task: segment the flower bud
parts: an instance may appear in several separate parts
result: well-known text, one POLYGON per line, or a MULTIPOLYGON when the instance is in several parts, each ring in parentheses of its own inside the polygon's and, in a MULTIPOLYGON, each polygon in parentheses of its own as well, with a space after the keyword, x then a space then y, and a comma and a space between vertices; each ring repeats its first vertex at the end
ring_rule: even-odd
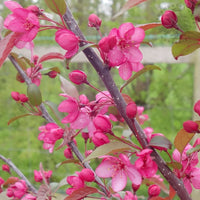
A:
POLYGON ((17 92, 13 92, 15 91, 11 92, 11 96, 15 101, 19 101, 20 99, 19 95, 20 96, 21 95, 17 92))
POLYGON ((87 76, 83 71, 77 70, 75 70, 69 73, 69 79, 74 83, 78 85, 85 83, 87 83, 87 76))
POLYGON ((82 132, 82 136, 85 141, 85 144, 89 138, 89 133, 87 132, 82 132))
POLYGON ((136 116, 137 112, 137 104, 136 106, 135 102, 130 102, 126 107, 126 113, 129 118, 134 118, 136 116))
POLYGON ((110 142, 108 137, 106 136, 108 135, 106 135, 101 132, 95 132, 93 138, 92 136, 92 141, 95 145, 96 146, 100 146, 110 142))
POLYGON ((112 125, 108 118, 109 117, 107 117, 104 115, 99 114, 99 115, 96 116, 93 120, 93 121, 95 128, 103 132, 103 133, 107 133, 111 131, 112 125))
POLYGON ((151 185, 148 189, 148 193, 150 197, 154 197, 159 195, 160 193, 160 187, 159 186, 154 184, 155 185, 151 185))
POLYGON ((93 182, 95 179, 94 173, 91 169, 85 168, 79 173, 79 177, 84 181, 89 182, 93 182))
POLYGON ((199 128, 197 127, 199 127, 197 123, 193 121, 189 120, 187 122, 186 120, 183 124, 183 126, 184 130, 190 133, 194 133, 199 132, 199 128))
POLYGON ((10 168, 7 164, 3 164, 2 166, 2 170, 7 172, 10 173, 10 168))
POLYGON ((140 183, 139 185, 137 185, 134 183, 132 183, 132 188, 135 194, 140 187, 140 183))
POLYGON ((195 103, 194 107, 194 111, 200 116, 200 100, 199 100, 195 103))
POLYGON ((54 71, 51 71, 46 74, 51 78, 55 78, 57 76, 58 72, 54 71))
POLYGON ((169 10, 166 10, 168 11, 164 11, 166 12, 162 15, 161 20, 163 26, 168 29, 172 28, 176 28, 177 26, 177 22, 178 20, 176 15, 173 11, 169 10))
POLYGON ((96 15, 95 14, 91 14, 88 19, 88 26, 90 27, 94 27, 98 30, 101 25, 102 20, 96 15))
POLYGON ((184 0, 186 5, 190 10, 191 8, 191 10, 193 14, 197 1, 198 0, 184 0))
POLYGON ((20 94, 19 96, 20 100, 22 103, 26 103, 29 99, 28 98, 25 94, 20 94))
POLYGON ((73 159, 73 155, 71 149, 70 148, 66 148, 64 151, 64 156, 68 159, 73 159))

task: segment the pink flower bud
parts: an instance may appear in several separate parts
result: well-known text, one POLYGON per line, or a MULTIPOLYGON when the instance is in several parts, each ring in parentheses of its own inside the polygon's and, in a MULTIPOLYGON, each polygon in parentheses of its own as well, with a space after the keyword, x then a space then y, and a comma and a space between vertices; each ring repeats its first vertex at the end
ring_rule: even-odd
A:
POLYGON ((74 176, 68 176, 67 178, 67 182, 72 186, 77 189, 82 188, 84 186, 84 182, 80 177, 74 176))
POLYGON ((24 103, 28 101, 29 100, 27 96, 24 94, 20 94, 19 97, 21 102, 24 103))
POLYGON ((96 116, 93 120, 93 121, 95 128, 105 133, 109 133, 111 131, 112 125, 108 118, 109 117, 107 117, 104 115, 103 115, 100 114, 96 116))
POLYGON ((166 12, 162 15, 161 20, 163 26, 168 29, 172 28, 176 28, 177 26, 177 22, 178 20, 176 15, 173 11, 169 10, 166 10, 168 11, 164 11, 166 12))
POLYGON ((55 78, 57 76, 58 72, 54 71, 51 71, 46 74, 51 78, 55 78))
POLYGON ((136 106, 135 102, 130 102, 126 107, 126 113, 129 118, 134 118, 136 116, 137 112, 137 104, 136 106))
POLYGON ((10 173, 10 168, 7 164, 3 164, 2 166, 2 170, 7 172, 10 173))
POLYGON ((87 76, 83 71, 77 70, 75 70, 69 73, 69 79, 74 83, 78 85, 85 83, 87 83, 87 76))
POLYGON ((148 189, 148 193, 150 197, 158 196, 160 193, 160 187, 159 186, 154 184, 155 185, 151 185, 148 189))
POLYGON ((102 20, 96 15, 95 14, 91 14, 88 19, 88 26, 90 27, 94 27, 98 30, 101 25, 102 20))
POLYGON ((79 39, 74 33, 69 30, 65 29, 60 29, 62 30, 58 30, 55 34, 55 39, 58 44, 64 49, 68 51, 66 52, 65 56, 68 59, 75 55, 77 52, 79 48, 79 39))
POLYGON ((189 120, 187 122, 186 120, 183 124, 183 126, 184 130, 190 133, 194 133, 199 132, 199 128, 197 127, 199 127, 197 123, 193 121, 189 120))
POLYGON ((20 99, 20 94, 17 92, 13 92, 15 91, 11 92, 11 96, 15 101, 19 101, 20 99))
POLYGON ((82 132, 82 136, 85 141, 86 143, 89 138, 89 133, 87 132, 82 132))
POLYGON ((198 0, 184 0, 186 5, 190 10, 191 8, 191 10, 193 14, 197 1, 198 0))
POLYGON ((79 173, 79 177, 84 181, 89 182, 93 182, 95 179, 94 173, 91 169, 85 168, 79 173))
POLYGON ((194 111, 200 116, 200 100, 199 100, 195 103, 194 107, 194 111))
POLYGON ((73 159, 73 155, 71 149, 70 148, 66 148, 64 151, 64 156, 68 159, 73 159))
POLYGON ((132 183, 132 188, 135 193, 137 192, 137 191, 140 187, 140 185, 135 185, 137 184, 132 183))
POLYGON ((95 145, 96 146, 101 146, 102 145, 110 142, 108 137, 104 134, 101 132, 95 132, 93 138, 92 136, 92 141, 95 145))

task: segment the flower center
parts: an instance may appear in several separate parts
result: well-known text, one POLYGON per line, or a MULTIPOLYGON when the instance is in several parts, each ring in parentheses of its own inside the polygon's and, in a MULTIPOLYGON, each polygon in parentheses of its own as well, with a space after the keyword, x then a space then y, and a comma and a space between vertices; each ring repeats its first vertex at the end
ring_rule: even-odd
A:
POLYGON ((34 25, 30 22, 29 22, 27 18, 24 24, 25 31, 26 29, 27 31, 31 29, 34 25))

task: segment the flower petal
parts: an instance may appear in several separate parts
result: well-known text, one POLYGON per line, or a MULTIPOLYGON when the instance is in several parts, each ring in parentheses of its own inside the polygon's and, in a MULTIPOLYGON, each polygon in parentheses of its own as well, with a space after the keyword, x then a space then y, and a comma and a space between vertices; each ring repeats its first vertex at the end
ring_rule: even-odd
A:
POLYGON ((113 164, 114 164, 112 160, 110 159, 106 159, 108 158, 104 159, 101 163, 96 169, 95 171, 98 176, 102 178, 107 178, 112 177, 113 173, 113 164))
POLYGON ((119 171, 115 171, 115 174, 112 179, 112 189, 116 192, 120 191, 124 189, 127 183, 127 176, 124 170, 117 170, 119 171))

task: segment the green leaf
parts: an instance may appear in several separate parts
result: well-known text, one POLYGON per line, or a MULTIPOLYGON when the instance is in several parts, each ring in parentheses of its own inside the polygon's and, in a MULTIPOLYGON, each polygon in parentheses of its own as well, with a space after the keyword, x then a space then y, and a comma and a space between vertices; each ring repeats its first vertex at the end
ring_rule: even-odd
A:
POLYGON ((172 145, 170 141, 165 137, 163 136, 161 136, 157 135, 159 136, 154 136, 149 143, 149 147, 150 146, 152 147, 160 150, 161 149, 171 149, 172 145))
POLYGON ((55 13, 60 15, 64 15, 66 11, 67 7, 66 8, 66 4, 64 0, 45 0, 46 5, 55 13))
POLYGON ((181 129, 177 134, 174 141, 174 145, 177 150, 182 154, 183 151, 186 146, 191 140, 195 134, 193 133, 189 133, 187 132, 183 129, 181 129))
POLYGON ((27 91, 27 95, 31 104, 34 106, 37 106, 41 104, 42 102, 42 96, 40 90, 38 86, 34 84, 30 84, 29 86, 28 84, 27 91))
POLYGON ((85 162, 98 157, 109 154, 123 151, 128 150, 132 149, 131 148, 130 146, 122 142, 118 141, 111 141, 111 142, 98 147, 82 162, 85 162))
POLYGON ((12 118, 8 121, 8 125, 9 125, 16 120, 23 117, 29 116, 33 116, 33 114, 31 113, 25 113, 27 114, 20 115, 12 118))
POLYGON ((192 153, 200 151, 200 145, 195 146, 194 148, 190 149, 186 152, 188 156, 189 155, 192 154, 192 153))
POLYGON ((73 159, 69 159, 67 160, 66 160, 57 164, 56 167, 57 168, 59 168, 61 165, 66 164, 72 163, 77 164, 79 163, 79 160, 73 159))
POLYGON ((146 65, 143 69, 137 72, 128 80, 121 86, 120 91, 121 93, 124 87, 125 87, 134 80, 138 77, 145 73, 146 72, 152 70, 161 70, 161 68, 157 66, 153 65, 146 65))
POLYGON ((65 200, 73 200, 82 199, 87 196, 91 194, 98 193, 98 189, 93 187, 84 186, 83 188, 80 188, 76 190, 71 194, 64 199, 65 200))
POLYGON ((195 31, 187 31, 189 32, 185 32, 180 36, 180 40, 173 45, 172 48, 172 53, 175 59, 177 59, 181 56, 184 56, 190 54, 196 50, 196 49, 200 48, 199 39, 200 41, 200 33, 195 31))

